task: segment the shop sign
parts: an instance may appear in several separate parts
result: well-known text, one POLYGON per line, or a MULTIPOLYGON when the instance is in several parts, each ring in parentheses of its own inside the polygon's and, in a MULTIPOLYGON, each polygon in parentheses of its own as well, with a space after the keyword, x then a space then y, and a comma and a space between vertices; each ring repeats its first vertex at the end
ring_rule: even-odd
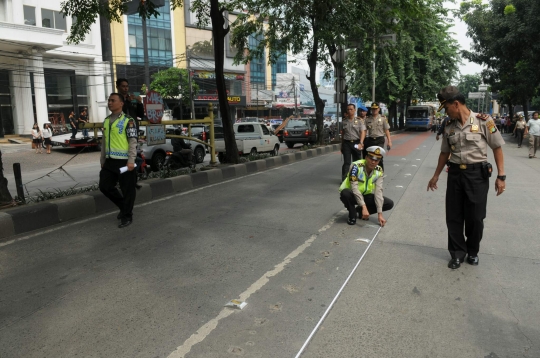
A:
MULTIPOLYGON (((194 100, 196 101, 205 102, 218 102, 219 98, 217 94, 205 94, 203 95, 199 95, 195 96, 194 100)), ((230 95, 226 97, 230 105, 246 105, 246 97, 244 96, 238 96, 230 95)))
MULTIPOLYGON (((196 71, 194 76, 195 78, 210 79, 214 79, 217 77, 216 76, 215 72, 205 71, 196 71)), ((242 74, 230 73, 224 73, 224 78, 227 80, 239 80, 243 81, 244 79, 244 75, 242 74)))

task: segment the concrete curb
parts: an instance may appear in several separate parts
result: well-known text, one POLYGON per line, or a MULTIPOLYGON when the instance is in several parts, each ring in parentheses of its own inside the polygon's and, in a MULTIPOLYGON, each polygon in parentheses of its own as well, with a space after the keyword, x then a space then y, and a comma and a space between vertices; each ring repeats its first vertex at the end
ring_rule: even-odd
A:
MULTIPOLYGON (((114 204, 99 191, 87 193, 4 210, 0 212, 0 242, 6 241, 12 236, 46 228, 50 226, 100 213, 118 210, 114 204)), ((143 187, 137 190, 136 204, 148 202, 154 199, 193 189, 258 172, 340 150, 340 144, 332 144, 327 146, 268 158, 250 162, 213 169, 166 179, 153 179, 139 183, 143 187)))

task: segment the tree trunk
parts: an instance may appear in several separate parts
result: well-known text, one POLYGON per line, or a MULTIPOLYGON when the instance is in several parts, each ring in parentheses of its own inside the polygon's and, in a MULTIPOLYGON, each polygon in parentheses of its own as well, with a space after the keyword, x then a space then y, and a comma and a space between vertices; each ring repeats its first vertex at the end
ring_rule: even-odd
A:
POLYGON ((324 110, 325 104, 321 98, 319 94, 317 85, 316 80, 316 74, 318 55, 319 44, 318 43, 318 38, 315 34, 313 37, 313 46, 307 60, 309 68, 309 76, 306 76, 310 83, 314 101, 315 101, 315 107, 317 131, 317 140, 318 144, 323 144, 324 140, 324 122, 323 124, 324 116, 324 110))
POLYGON ((0 207, 2 207, 13 203, 13 199, 7 187, 8 181, 4 176, 3 173, 3 166, 2 153, 0 149, 0 207))
POLYGON ((229 31, 229 25, 224 29, 225 21, 223 14, 224 10, 219 8, 219 0, 210 0, 210 15, 212 24, 212 28, 215 63, 216 83, 221 116, 222 118, 223 132, 226 151, 225 156, 225 162, 237 164, 239 161, 239 156, 234 133, 234 127, 230 117, 230 107, 227 98, 227 94, 224 76, 224 54, 225 50, 224 45, 225 37, 229 31))
POLYGON ((530 121, 529 120, 528 109, 529 111, 528 100, 524 100, 524 102, 522 106, 523 106, 523 110, 526 122, 530 121))

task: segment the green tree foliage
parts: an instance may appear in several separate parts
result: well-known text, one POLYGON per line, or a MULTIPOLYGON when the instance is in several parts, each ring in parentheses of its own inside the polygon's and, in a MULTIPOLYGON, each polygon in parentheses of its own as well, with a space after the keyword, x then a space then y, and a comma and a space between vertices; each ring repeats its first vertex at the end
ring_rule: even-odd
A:
MULTIPOLYGON (((423 1, 416 4, 412 3, 399 13, 399 21, 393 29, 396 35, 396 42, 386 41, 382 32, 366 39, 363 46, 355 51, 347 63, 348 71, 351 75, 350 88, 351 92, 365 99, 371 99, 371 91, 373 80, 372 62, 375 46, 376 70, 376 99, 390 104, 390 110, 391 116, 397 113, 397 104, 409 106, 412 99, 427 101, 435 100, 436 94, 440 88, 451 83, 456 77, 460 60, 458 47, 449 32, 447 13, 441 1, 423 1)), ((403 127, 403 117, 401 117, 399 126, 403 127)), ((396 120, 393 126, 397 126, 396 120)))
POLYGON ((466 99, 466 103, 469 108, 474 108, 478 100, 467 98, 469 92, 478 92, 478 87, 482 80, 480 74, 474 74, 472 75, 464 75, 460 77, 457 86, 460 92, 464 95, 466 99))
MULTIPOLYGON (((182 94, 182 103, 187 106, 190 106, 191 97, 189 85, 188 72, 187 70, 173 67, 166 70, 160 71, 152 75, 151 90, 157 91, 163 98, 173 98, 178 97, 179 94, 182 94), (181 90, 177 89, 180 84, 181 90)), ((193 89, 193 95, 197 94, 199 89, 198 85, 194 82, 192 83, 193 89)))
MULTIPOLYGON (((228 162, 235 163, 239 162, 238 150, 236 144, 232 122, 230 118, 230 108, 228 102, 223 69, 225 49, 224 45, 225 37, 229 31, 229 27, 225 17, 226 13, 236 8, 243 8, 242 2, 231 2, 215 0, 192 0, 190 9, 196 13, 199 28, 206 27, 211 23, 212 29, 217 91, 222 119, 226 151, 225 158, 228 162)), ((77 22, 71 27, 67 42, 74 43, 80 43, 89 32, 92 24, 97 21, 98 16, 102 16, 111 21, 121 22, 121 16, 127 11, 126 0, 66 0, 61 5, 61 10, 64 15, 77 17, 77 22)), ((140 16, 148 19, 159 14, 159 10, 151 0, 141 1, 138 10, 140 16)), ((173 10, 184 5, 182 0, 170 0, 170 5, 173 10)))
POLYGON ((481 73, 485 82, 491 85, 493 91, 499 92, 499 100, 503 103, 509 105, 511 113, 514 104, 522 104, 527 114, 528 101, 534 97, 540 84, 540 44, 538 40, 538 33, 540 33, 540 2, 533 0, 491 0, 488 5, 481 2, 465 2, 461 4, 460 14, 468 26, 467 34, 473 41, 470 51, 463 51, 463 56, 473 62, 485 65, 488 68, 481 73))

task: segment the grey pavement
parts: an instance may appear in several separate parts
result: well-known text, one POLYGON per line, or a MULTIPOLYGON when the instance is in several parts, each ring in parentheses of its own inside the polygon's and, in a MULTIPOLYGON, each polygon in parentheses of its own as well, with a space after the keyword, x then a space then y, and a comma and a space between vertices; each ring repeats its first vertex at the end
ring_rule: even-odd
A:
POLYGON ((437 192, 426 193, 427 183, 435 168, 439 145, 431 134, 406 132, 393 138, 394 148, 386 159, 385 195, 393 199, 397 206, 387 214, 387 226, 379 230, 374 216, 353 226, 346 225, 346 216, 338 194, 341 163, 339 153, 333 153, 186 192, 136 206, 134 223, 126 229, 116 229, 115 212, 61 225, 0 244, 0 357, 295 357, 364 252, 365 256, 301 357, 539 357, 540 330, 538 225, 531 224, 538 215, 538 194, 529 183, 540 172, 540 160, 526 159, 526 148, 505 145, 508 181, 506 194, 496 198, 491 190, 479 267, 465 266, 455 272, 447 268, 446 233, 444 221, 444 172, 437 192), (248 302, 242 311, 222 307, 232 298, 248 302))

